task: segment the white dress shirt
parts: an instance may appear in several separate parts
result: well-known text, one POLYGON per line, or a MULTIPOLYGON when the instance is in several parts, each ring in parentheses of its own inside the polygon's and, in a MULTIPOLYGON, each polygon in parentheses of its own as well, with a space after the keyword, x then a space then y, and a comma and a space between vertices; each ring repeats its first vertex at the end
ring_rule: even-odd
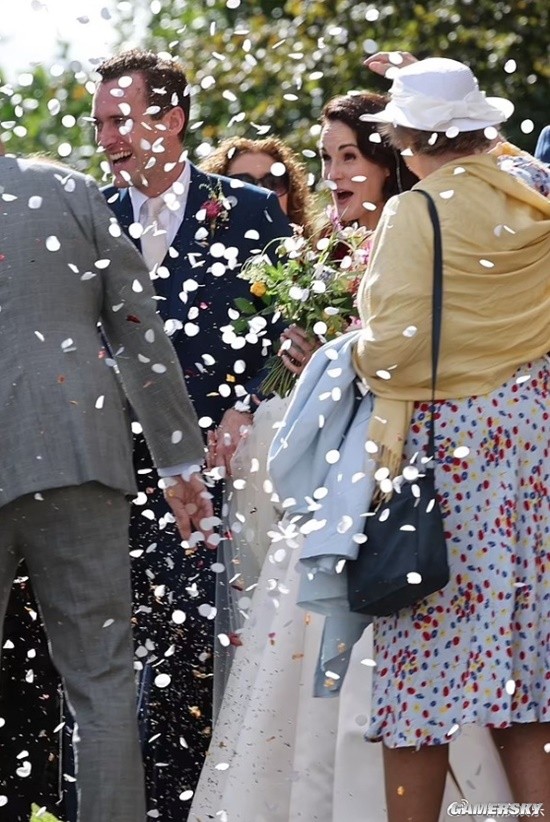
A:
MULTIPOLYGON (((189 163, 185 163, 182 173, 161 195, 165 200, 167 207, 167 243, 170 247, 174 240, 183 220, 187 203, 191 175, 189 163)), ((200 471, 200 466, 185 463, 179 465, 161 468, 157 468, 158 475, 162 478, 174 476, 181 476, 188 481, 191 472, 200 471)), ((139 224, 143 205, 149 198, 146 194, 131 185, 129 191, 133 212, 134 222, 139 224)))
MULTIPOLYGON (((189 163, 185 163, 182 173, 161 195, 166 202, 168 219, 167 226, 167 242, 168 246, 172 245, 183 220, 187 203, 191 174, 189 163)), ((139 223, 143 205, 149 196, 131 185, 129 191, 133 212, 134 222, 139 223)))

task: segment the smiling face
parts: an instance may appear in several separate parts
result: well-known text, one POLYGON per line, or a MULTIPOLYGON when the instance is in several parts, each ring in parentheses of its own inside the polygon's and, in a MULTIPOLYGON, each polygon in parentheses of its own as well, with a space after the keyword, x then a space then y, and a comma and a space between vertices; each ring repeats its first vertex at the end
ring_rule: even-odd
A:
POLYGON ((383 192, 384 184, 389 175, 389 170, 366 158, 359 150, 355 133, 348 125, 338 120, 328 120, 322 129, 320 146, 322 162, 322 178, 329 182, 332 197, 339 219, 345 223, 356 222, 368 228, 375 228, 379 218, 385 199, 383 192))
POLYGON ((97 143, 104 150, 113 174, 115 186, 121 187, 134 186, 150 196, 156 196, 164 191, 179 174, 181 166, 175 175, 164 166, 179 162, 182 148, 177 135, 185 122, 185 115, 180 107, 171 108, 161 116, 148 114, 148 98, 146 84, 141 74, 137 72, 128 75, 124 78, 102 82, 98 85, 92 107, 97 143))

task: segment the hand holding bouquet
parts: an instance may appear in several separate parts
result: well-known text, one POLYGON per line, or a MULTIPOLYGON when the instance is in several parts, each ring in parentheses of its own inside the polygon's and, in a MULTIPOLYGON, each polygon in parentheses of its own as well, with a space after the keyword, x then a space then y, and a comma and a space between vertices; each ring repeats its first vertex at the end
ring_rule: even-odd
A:
MULTIPOLYGON (((356 319, 356 293, 368 260, 368 242, 371 232, 361 227, 342 227, 337 224, 331 234, 318 240, 307 239, 300 228, 295 226, 293 236, 278 240, 274 261, 264 252, 248 261, 238 276, 250 282, 250 292, 265 305, 259 312, 252 302, 242 298, 234 301, 240 315, 233 325, 236 333, 246 333, 257 318, 269 315, 282 316, 286 322, 295 324, 307 333, 325 342, 345 332, 356 319)), ((273 356, 268 363, 268 375, 260 388, 264 394, 276 393, 285 398, 292 389, 297 376, 287 369, 279 356, 273 356)))

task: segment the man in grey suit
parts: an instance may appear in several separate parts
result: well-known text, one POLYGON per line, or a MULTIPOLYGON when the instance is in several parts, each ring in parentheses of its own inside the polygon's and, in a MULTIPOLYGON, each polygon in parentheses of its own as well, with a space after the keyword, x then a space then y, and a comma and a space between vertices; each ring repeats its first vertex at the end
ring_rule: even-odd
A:
POLYGON ((126 398, 132 403, 166 488, 165 493, 184 541, 195 527, 208 539, 213 511, 198 469, 203 459, 203 443, 176 356, 155 310, 154 292, 140 256, 123 234, 92 180, 60 166, 0 157, 0 431, 0 621, 4 614, 17 563, 25 559, 42 613, 52 653, 77 722, 77 776, 80 822, 145 822, 143 778, 135 712, 128 535, 129 497, 136 489, 131 458, 131 436, 126 398), (110 351, 105 351, 100 333, 107 339, 110 351))

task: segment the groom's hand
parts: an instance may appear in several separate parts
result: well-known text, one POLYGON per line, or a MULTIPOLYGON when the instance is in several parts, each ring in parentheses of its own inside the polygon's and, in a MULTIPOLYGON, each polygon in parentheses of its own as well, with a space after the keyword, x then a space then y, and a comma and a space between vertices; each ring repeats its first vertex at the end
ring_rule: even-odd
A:
POLYGON ((171 477, 165 481, 164 495, 174 515, 179 532, 183 540, 188 541, 193 531, 200 531, 203 535, 204 541, 208 545, 213 533, 212 520, 214 515, 211 496, 206 487, 200 473, 192 473, 188 480, 181 477, 171 477))

